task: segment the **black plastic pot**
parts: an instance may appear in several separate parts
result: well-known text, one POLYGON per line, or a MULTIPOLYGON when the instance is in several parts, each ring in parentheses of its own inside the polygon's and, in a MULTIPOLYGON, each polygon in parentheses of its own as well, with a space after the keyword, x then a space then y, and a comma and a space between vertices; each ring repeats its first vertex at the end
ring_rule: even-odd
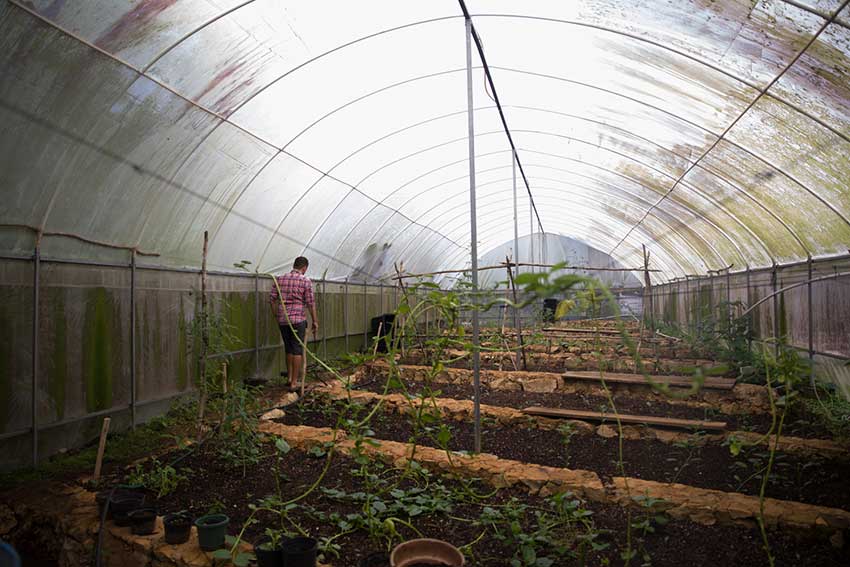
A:
POLYGON ((374 553, 367 556, 361 560, 358 567, 389 567, 390 563, 389 554, 382 552, 374 553))
POLYGON ((263 536, 254 542, 254 552, 259 567, 283 567, 283 556, 281 548, 284 542, 279 542, 276 549, 268 549, 263 547, 269 545, 272 539, 267 536, 263 536))
POLYGON ((130 525, 129 513, 134 510, 144 507, 145 496, 138 494, 125 493, 118 496, 114 496, 110 501, 110 507, 112 511, 112 517, 116 526, 125 527, 130 525))
POLYGON ((200 517, 195 522, 198 532, 198 539, 200 548, 204 551, 214 551, 224 546, 226 531, 230 519, 224 514, 213 514, 200 517))
POLYGON ((283 542, 282 550, 284 567, 315 567, 317 563, 317 540, 306 537, 296 537, 283 542))
MULTIPOLYGON (((142 492, 123 488, 119 485, 118 487, 105 490, 96 493, 95 499, 97 504, 99 517, 103 515, 103 510, 110 497, 114 500, 120 497, 131 495, 144 495, 142 492)), ((110 504, 106 517, 107 521, 112 519, 112 507, 110 504)))
POLYGON ((166 515, 163 519, 166 543, 173 545, 185 543, 190 537, 192 523, 192 519, 186 514, 177 513, 166 515))
POLYGON ((150 535, 156 532, 156 528, 157 508, 138 508, 128 513, 128 517, 130 521, 131 532, 136 535, 150 535))

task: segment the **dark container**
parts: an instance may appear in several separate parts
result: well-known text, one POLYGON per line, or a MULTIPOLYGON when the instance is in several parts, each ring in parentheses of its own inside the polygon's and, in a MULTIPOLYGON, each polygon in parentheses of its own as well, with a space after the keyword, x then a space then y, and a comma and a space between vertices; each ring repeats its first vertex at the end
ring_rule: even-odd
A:
POLYGON ((185 543, 189 539, 191 531, 192 521, 191 517, 185 514, 176 513, 166 515, 163 519, 166 543, 173 545, 185 543))
POLYGON ((554 298, 547 298, 543 300, 543 317, 545 321, 550 322, 554 322, 555 318, 555 314, 558 306, 559 300, 554 298))
POLYGON ((388 351, 388 347, 393 338, 395 314, 384 314, 371 319, 371 337, 375 337, 379 338, 377 351, 384 353, 388 351))
POLYGON ((156 528, 157 508, 140 508, 129 512, 128 517, 130 521, 131 528, 131 532, 136 535, 150 535, 156 532, 156 528))
POLYGON ((359 567, 389 567, 390 563, 389 554, 382 552, 373 553, 360 560, 359 567))
POLYGON ((195 522, 198 532, 198 539, 200 548, 204 551, 214 551, 224 546, 226 531, 230 519, 224 514, 213 514, 200 517, 195 522))
POLYGON ((305 537, 296 537, 285 541, 282 548, 283 556, 283 567, 316 567, 317 561, 317 547, 318 543, 316 539, 305 537))
POLYGON ((144 495, 133 493, 124 493, 118 496, 113 496, 110 500, 110 507, 112 510, 112 517, 116 526, 125 527, 130 525, 129 512, 143 507, 145 499, 144 495))
POLYGON ((263 536, 254 542, 254 553, 257 559, 257 563, 259 567, 284 567, 282 548, 284 544, 283 540, 279 542, 276 549, 270 549, 264 548, 266 544, 270 544, 271 540, 268 536, 263 536))

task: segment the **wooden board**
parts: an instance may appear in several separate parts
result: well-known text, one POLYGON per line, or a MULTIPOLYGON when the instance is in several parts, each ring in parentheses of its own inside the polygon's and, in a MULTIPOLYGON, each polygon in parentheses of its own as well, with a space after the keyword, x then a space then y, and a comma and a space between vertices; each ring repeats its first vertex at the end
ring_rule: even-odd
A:
MULTIPOLYGON (((607 383, 614 383, 644 385, 648 385, 646 379, 640 374, 606 373, 601 374, 607 383)), ((653 375, 649 376, 654 382, 666 384, 676 387, 691 387, 693 381, 692 377, 682 376, 653 375)), ((709 389, 732 390, 736 382, 734 379, 714 377, 704 377, 703 387, 709 389)), ((563 378, 601 382, 600 373, 593 371, 570 371, 562 374, 563 378)))
MULTIPOLYGON (((616 335, 622 334, 619 330, 607 329, 575 328, 549 327, 542 330, 546 332, 569 333, 584 334, 616 335)), ((628 330, 627 334, 631 334, 628 330)))
MULTIPOLYGON (((653 416, 619 414, 620 422, 624 424, 640 424, 681 429, 716 430, 725 430, 727 423, 716 421, 694 420, 653 416)), ((533 406, 523 409, 524 414, 546 417, 572 419, 597 422, 604 421, 616 423, 615 414, 590 411, 533 406)))

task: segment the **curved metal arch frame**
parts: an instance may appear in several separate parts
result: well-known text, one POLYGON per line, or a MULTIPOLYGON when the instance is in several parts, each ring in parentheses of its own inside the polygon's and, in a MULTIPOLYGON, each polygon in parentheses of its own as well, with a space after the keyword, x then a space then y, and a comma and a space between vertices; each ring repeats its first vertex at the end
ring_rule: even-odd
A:
MULTIPOLYGON (((668 229, 667 234, 675 234, 677 238, 694 252, 694 257, 699 259, 699 262, 708 267, 709 263, 700 251, 694 247, 689 239, 683 236, 664 219, 654 215, 657 221, 668 229)), ((623 209, 587 195, 578 195, 584 199, 611 208, 620 212, 625 215, 623 209)), ((456 215, 440 226, 444 227, 450 227, 447 232, 453 232, 458 230, 464 226, 464 222, 453 226, 449 224, 454 220, 461 217, 461 215, 456 215)), ((694 232, 698 239, 703 241, 719 260, 721 264, 726 260, 717 251, 712 244, 694 232)), ((480 205, 482 210, 491 206, 495 203, 504 203, 510 199, 497 199, 491 203, 480 205)), ((510 181, 512 179, 505 178, 479 185, 481 187, 498 183, 502 183, 510 181)), ((543 190, 554 192, 564 192, 562 189, 547 187, 540 185, 535 185, 543 190)), ((464 192, 460 191, 443 201, 464 196, 464 192)), ((652 237, 654 241, 659 242, 653 231, 647 230, 643 232, 652 237)), ((501 223, 504 219, 492 219, 491 223, 501 223)), ((578 185, 557 181, 555 181, 573 187, 579 187, 578 185)), ((436 206, 424 212, 418 218, 434 210, 436 206)), ((551 197, 547 196, 547 200, 551 199, 556 202, 557 197, 551 197)), ((411 250, 411 254, 415 254, 419 251, 415 248, 411 250)), ((484 232, 485 223, 481 223, 482 233, 484 232)), ((668 252, 668 255, 672 258, 676 257, 668 252)), ((501 190, 500 193, 509 192, 506 190, 501 190)), ((400 254, 407 250, 407 247, 400 252, 400 254)), ((625 224, 622 220, 618 219, 621 224, 625 224)))
MULTIPOLYGON (((411 245, 416 243, 410 253, 416 255, 414 254, 426 255, 436 243, 432 243, 429 248, 424 251, 419 250, 419 247, 426 245, 425 241, 420 241, 418 235, 413 238, 410 241, 403 249, 399 251, 398 256, 400 256, 406 252, 407 252, 411 245)), ((700 252, 695 250, 695 256, 703 265, 708 266, 708 264, 702 256, 700 252)), ((449 222, 450 222, 463 217, 463 214, 457 214, 442 226, 449 226, 449 222)), ((482 233, 485 226, 496 222, 501 223, 503 219, 494 219, 486 224, 482 222, 482 233)), ((642 231, 651 242, 652 238, 652 233, 643 229, 642 231)), ((464 223, 460 223, 452 226, 451 230, 455 231, 462 227, 464 223)), ((629 225, 619 219, 615 219, 615 222, 624 226, 624 228, 629 225)), ((679 238, 689 246, 691 246, 686 239, 676 233, 679 238)), ((493 183, 506 181, 504 180, 497 180, 499 181, 489 182, 480 186, 489 185, 493 183)), ((492 202, 486 205, 482 205, 481 210, 492 206, 492 202)), ((675 258, 675 255, 667 251, 666 255, 673 259, 675 258)), ((503 199, 497 202, 505 202, 510 199, 503 199)), ((557 200, 548 196, 547 196, 547 200, 557 200)), ((680 269, 684 274, 687 271, 680 267, 680 269)), ((600 201, 589 198, 589 200, 598 202, 600 201)), ((666 224, 663 220, 659 219, 659 222, 666 224)), ((460 192, 456 196, 462 196, 460 192)), ((425 213, 432 211, 434 207, 425 213)), ((615 206, 611 208, 617 209, 615 206)))
MULTIPOLYGON (((722 204, 712 202, 710 198, 699 194, 705 199, 713 204, 719 210, 725 213, 745 230, 762 248, 767 256, 772 258, 770 251, 761 239, 751 231, 747 225, 743 223, 728 211, 725 208, 722 204)), ((562 159, 600 169, 612 175, 617 176, 643 187, 641 184, 632 178, 614 170, 607 169, 597 165, 579 161, 565 156, 559 156, 555 154, 545 154, 557 159, 562 159)), ((541 165, 537 164, 536 167, 558 171, 579 177, 607 186, 611 186, 611 183, 567 169, 559 168, 547 165, 541 165)), ((707 216, 697 212, 686 204, 678 201, 673 201, 676 205, 708 223, 719 232, 725 235, 726 231, 721 228, 717 223, 713 221, 707 216)), ((731 237, 726 236, 732 243, 741 259, 746 262, 746 257, 738 244, 731 237)), ((539 154, 539 152, 533 151, 526 149, 527 153, 539 154)))
MULTIPOLYGON (((198 26, 177 40, 173 42, 145 65, 144 69, 146 70, 153 66, 163 57, 182 43, 213 23, 235 11, 255 2, 257 0, 248 0, 243 3, 238 5, 219 14, 198 26)), ((795 7, 801 10, 818 16, 824 19, 828 19, 834 15, 814 8, 813 8, 795 0, 780 0, 784 3, 795 7)), ((839 25, 846 28, 850 28, 847 24, 836 18, 835 24, 839 25)), ((835 16, 839 15, 836 11, 835 16)))
MULTIPOLYGON (((122 60, 114 55, 104 51, 81 39, 66 30, 57 24, 42 16, 33 10, 21 5, 17 0, 9 0, 9 3, 29 13, 35 17, 45 22, 64 33, 87 44, 93 49, 101 52, 138 73, 142 76, 149 78, 157 84, 165 88, 179 97, 208 113, 232 124, 229 120, 198 104, 171 88, 165 85, 160 81, 151 77, 145 73, 141 72, 130 64, 122 60)), ((810 116, 799 108, 776 96, 768 93, 769 96, 785 104, 828 129, 833 130, 827 125, 815 118, 810 116)), ((254 134, 234 124, 237 128, 262 141, 266 142, 254 134)), ((835 133, 845 139, 848 139, 840 133, 835 133)), ((411 24, 402 27, 410 27, 411 24)), ((607 30, 615 33, 615 30, 607 30)), ((440 19, 450 19, 448 17, 440 19)), ((635 39, 642 40, 640 37, 635 39)), ((836 10, 838 13, 840 10, 836 10)))
MULTIPOLYGON (((685 272, 679 265, 675 266, 679 269, 672 269, 670 264, 664 260, 660 260, 656 259, 662 271, 651 274, 656 282, 665 283, 676 277, 683 277, 685 272), (681 273, 681 276, 674 274, 681 273)), ((443 265, 448 266, 456 265, 463 257, 456 254, 447 258, 442 264, 437 266, 437 271, 443 268, 443 265)), ((560 231, 545 234, 554 234, 562 237, 576 239, 576 238, 560 231)), ((625 267, 624 261, 625 257, 618 258, 611 258, 625 267)), ((602 253, 605 253, 601 248, 587 243, 588 246, 602 253)), ((641 253, 636 247, 628 249, 636 255, 641 253)), ((603 246, 604 242, 600 241, 603 246)), ((633 274, 636 272, 628 272, 633 274)))
MULTIPOLYGON (((646 106, 655 110, 663 113, 712 135, 719 138, 718 136, 707 129, 679 116, 659 108, 630 97, 591 85, 554 76, 548 75, 542 75, 535 73, 507 68, 498 68, 500 69, 529 74, 543 78, 559 80, 584 86, 590 88, 600 90, 632 101, 640 105, 646 106)), ((781 217, 769 209, 763 204, 732 182, 714 171, 704 168, 700 168, 704 171, 713 176, 717 177, 746 196, 769 214, 786 229, 804 250, 808 254, 808 250, 799 237, 781 217)), ((330 169, 331 171, 339 165, 360 151, 370 146, 395 134, 420 125, 449 116, 453 116, 457 113, 450 113, 448 114, 435 117, 395 131, 385 135, 359 148, 341 160, 330 169)), ((751 151, 733 142, 726 140, 725 141, 755 157, 760 160, 773 169, 781 173, 779 169, 751 151)), ((833 207, 815 192, 797 182, 802 188, 831 210, 836 211, 833 207)), ((691 159, 680 156, 671 150, 667 150, 673 155, 684 159, 691 165, 691 159)), ((638 138, 643 140, 643 137, 638 136, 626 130, 614 127, 638 138)), ((358 186, 372 175, 370 174, 354 185, 358 186)), ((416 155, 431 148, 427 148, 409 155, 416 155)), ((695 191, 702 195, 702 193, 688 184, 692 191, 695 191)), ((388 166, 386 164, 374 171, 378 171, 388 166)), ((401 160, 395 160, 387 163, 391 164, 401 160)), ((327 114, 326 116, 332 115, 335 110, 327 114)), ((663 148, 659 143, 654 145, 663 148)), ((381 89, 375 92, 380 92, 386 89, 381 89)), ((752 230, 745 229, 752 234, 752 230)), ((680 184, 686 183, 683 179, 680 184)), ((793 181, 793 177, 787 176, 793 181)), ((696 213, 701 217, 704 215, 696 213)), ((540 109, 539 110, 546 112, 546 110, 540 109)), ((709 199, 703 195, 703 198, 709 199)), ((391 86, 385 88, 393 88, 391 86)), ((550 111, 560 114, 555 111, 550 111)))
MULTIPOLYGON (((709 264, 699 251, 692 246, 689 239, 682 235, 675 229, 663 218, 654 214, 652 215, 671 232, 677 235, 679 239, 692 249, 703 264, 708 266, 709 264)), ((621 190, 616 193, 612 193, 596 189, 586 189, 594 193, 601 193, 616 198, 622 198, 621 192, 633 198, 628 200, 636 206, 640 206, 640 203, 647 203, 644 199, 637 196, 630 192, 621 190)), ((439 206, 451 199, 464 196, 464 191, 460 190, 442 199, 441 203, 437 204, 423 212, 415 218, 419 221, 423 216, 432 212, 439 206)), ((726 265, 726 260, 705 237, 693 231, 694 240, 702 240, 720 261, 722 265, 726 265)), ((571 183, 563 180, 551 179, 530 176, 530 179, 544 179, 570 186, 581 187, 577 184, 571 183)), ((480 188, 498 183, 510 181, 510 178, 504 178, 493 180, 479 185, 480 188)), ((509 166, 500 166, 486 170, 491 171, 507 168, 509 166)), ((606 203, 605 205, 613 208, 619 210, 618 208, 606 203)), ((665 216, 672 216, 669 212, 664 211, 665 216)), ((558 190, 551 188, 546 188, 541 186, 541 188, 548 190, 558 190)), ((449 182, 465 179, 461 177, 449 182)), ((655 234, 651 231, 645 231, 649 234, 655 234)), ((452 227, 451 231, 456 230, 456 227, 452 227)), ((719 234, 724 234, 721 230, 719 234)), ((730 242, 734 243, 730 238, 730 242)))
MULTIPOLYGON (((138 78, 144 78, 193 107, 218 120, 206 137, 210 136, 221 124, 226 123, 255 140, 277 150, 275 157, 282 153, 304 164, 322 174, 323 177, 328 177, 359 192, 359 190, 323 171, 295 155, 284 151, 258 135, 235 123, 227 117, 216 112, 191 99, 167 84, 123 59, 97 46, 41 15, 33 9, 23 5, 17 0, 6 0, 9 4, 28 14, 33 18, 84 45, 93 51, 102 55, 134 72, 138 78)), ((272 233, 272 240, 279 231, 279 227, 272 233)), ((200 144, 189 153, 195 153, 200 144)), ((185 164, 189 157, 187 156, 180 168, 185 164)), ((367 194, 363 196, 372 199, 367 194)), ((402 216, 406 216, 402 213, 398 212, 402 216)), ((249 183, 253 182, 253 178, 249 183)))
MULTIPOLYGON (((665 252, 664 256, 670 259, 674 264, 669 264, 665 261, 660 261, 659 263, 664 265, 670 274, 674 274, 680 272, 683 274, 687 273, 683 266, 677 262, 675 256, 671 255, 666 249, 667 248, 656 241, 651 241, 650 246, 655 245, 665 252), (675 265, 677 269, 671 268, 675 265)), ((482 224, 482 228, 490 227, 494 224, 499 224, 504 221, 501 219, 494 219, 482 224)), ((512 197, 493 202, 489 206, 500 205, 512 200, 512 197)), ((628 224, 618 219, 617 220, 617 224, 622 226, 624 230, 628 227, 628 224)), ((431 243, 426 252, 422 252, 421 255, 425 255, 430 252, 436 243, 431 243)), ((604 253, 605 252, 596 246, 589 244, 591 246, 604 253)), ((637 247, 630 247, 630 249, 637 253, 637 247)), ((552 198, 547 196, 546 201, 550 200, 552 198)), ((399 255, 403 254, 405 250, 402 250, 399 255)), ((622 264, 622 260, 614 258, 621 262, 622 264)), ((449 259, 445 262, 448 263, 449 259)), ((594 201, 594 199, 589 200, 594 201)))
MULTIPOLYGON (((771 258, 773 257, 768 248, 764 244, 758 236, 753 233, 745 224, 738 220, 736 216, 731 214, 723 205, 716 203, 713 198, 703 194, 701 191, 687 183, 683 182, 689 189, 707 201, 711 202, 721 210, 727 213, 732 218, 736 220, 742 227, 759 241, 768 253, 771 258)), ((713 222, 704 215, 691 207, 689 204, 679 202, 678 205, 684 207, 695 216, 704 220, 717 228, 721 234, 723 234, 726 239, 730 241, 735 248, 740 252, 740 249, 733 239, 721 229, 715 226, 713 222)), ((434 146, 409 154, 410 156, 419 154, 430 149, 463 140, 466 138, 460 138, 455 140, 454 140, 434 146)), ((717 175, 712 172, 707 172, 711 175, 719 177, 721 180, 730 185, 737 190, 748 196, 750 195, 745 191, 732 184, 728 181, 717 175)), ((641 181, 622 175, 617 172, 617 174, 622 176, 652 192, 658 194, 650 188, 644 186, 641 181)), ((610 170, 588 162, 579 162, 581 163, 605 170, 610 172, 610 170)), ((629 160, 638 161, 628 156, 615 152, 613 152, 629 160)), ((476 134, 476 136, 481 135, 485 135, 498 134, 499 132, 495 131, 493 132, 476 134)), ((389 194, 392 195, 410 182, 403 184, 396 190, 389 194)), ((401 205, 401 209, 407 203, 415 197, 411 197, 401 205)), ((602 148, 601 146, 593 145, 594 147, 601 148, 607 151, 614 151, 607 148, 602 148)), ((383 225, 382 224, 375 232, 372 237, 373 239, 383 225)), ((448 167, 461 162, 462 160, 458 161, 443 167, 448 167)), ((662 175, 672 178, 673 177, 658 170, 662 175)), ((585 141, 567 137, 567 138, 586 143, 585 141)), ((753 201, 763 208, 765 207, 756 201, 753 201)), ((396 163, 402 160, 395 160, 390 163, 396 163)), ((436 168, 436 169, 430 171, 433 172, 443 168, 436 168)), ((796 236, 793 231, 788 230, 792 233, 792 236, 796 236)), ((563 156, 557 156, 566 159, 570 159, 563 156)), ((360 224, 358 223, 352 228, 355 228, 360 224)), ((382 166, 378 169, 382 169, 387 166, 382 166)), ((416 195, 421 197, 422 192, 416 195)), ((745 258, 741 252, 742 259, 746 259, 745 258)), ((773 215, 775 215, 770 211, 766 211, 773 215)), ((426 190, 426 191, 435 188, 433 187, 426 190)), ((366 180, 371 174, 365 177, 366 180)), ((522 151, 528 151, 526 148, 522 151)), ((651 166, 645 166, 653 169, 651 166)), ((514 130, 518 132, 522 130, 514 130)), ((436 187, 441 186, 440 185, 434 186, 436 187)), ((636 162, 642 164, 642 162, 636 162)))
MULTIPOLYGON (((317 124, 341 110, 364 99, 405 84, 458 72, 462 72, 466 69, 456 69, 418 76, 382 87, 343 104, 321 116, 282 146, 284 150, 299 137, 317 124)), ((544 76, 531 72, 508 68, 493 67, 497 69, 529 74, 542 78, 555 79, 602 91, 663 113, 695 127, 702 131, 719 138, 720 136, 710 130, 673 113, 634 98, 589 84, 556 76, 544 76)), ((850 226, 850 221, 840 211, 814 191, 791 175, 785 172, 761 156, 749 149, 729 140, 723 141, 747 153, 790 180, 800 188, 807 192, 837 215, 850 226)), ((602 125, 617 131, 625 132, 629 135, 653 145, 691 164, 691 158, 679 154, 649 139, 622 128, 584 117, 541 108, 512 105, 508 105, 503 108, 518 108, 543 112, 549 112, 557 115, 566 116, 602 125)), ((389 133, 360 148, 330 168, 329 172, 360 151, 394 135, 436 120, 465 113, 466 111, 457 112, 430 118, 389 133)), ((368 175, 353 185, 359 186, 372 175, 368 175)), ((492 105, 473 110, 493 109, 492 105)), ((801 240, 797 235, 791 234, 802 246, 801 240)), ((718 173, 711 171, 714 176, 723 177, 718 173)), ((786 229, 790 231, 783 221, 779 221, 786 229)), ((479 65, 472 69, 481 69, 479 65)), ((395 162, 390 161, 384 167, 395 162)), ((378 168, 373 174, 384 168, 378 168)))
MULTIPOLYGON (((744 223, 728 210, 721 204, 716 202, 714 198, 703 194, 697 189, 689 184, 685 184, 690 188, 688 189, 692 191, 714 205, 734 220, 760 244, 770 258, 774 258, 766 244, 744 223)), ((638 180, 620 173, 589 162, 583 162, 555 154, 543 154, 562 159, 573 161, 592 167, 600 169, 607 172, 624 178, 642 187, 648 191, 653 192, 653 190, 645 186, 638 180)), ((743 259, 744 257, 740 251, 740 247, 721 229, 703 214, 694 209, 687 203, 676 202, 679 206, 683 207, 694 215, 708 222, 717 228, 719 232, 723 233, 725 237, 731 241, 736 248, 743 259)), ((420 179, 426 175, 457 164, 465 160, 460 160, 437 168, 418 176, 403 184, 388 195, 393 195, 413 181, 420 179)), ((526 148, 522 151, 533 153, 541 153, 526 148)), ((427 191, 446 184, 442 183, 425 190, 427 191)), ((373 237, 383 228, 383 224, 374 232, 373 237)), ((400 206, 402 207, 409 202, 415 197, 411 197, 400 206)), ((500 152, 491 152, 486 154, 480 154, 481 157, 500 152)), ((459 139, 447 143, 452 143, 463 139, 459 139)), ((360 225, 357 223, 352 230, 360 225)), ((378 169, 383 169, 383 167, 378 169)))

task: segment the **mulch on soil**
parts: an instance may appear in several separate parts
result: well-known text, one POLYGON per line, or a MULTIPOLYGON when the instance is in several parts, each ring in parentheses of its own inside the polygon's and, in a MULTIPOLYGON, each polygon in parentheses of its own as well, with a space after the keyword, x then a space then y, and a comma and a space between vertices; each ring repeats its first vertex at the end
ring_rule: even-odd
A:
MULTIPOLYGON (((559 431, 503 426, 491 423, 484 419, 482 423, 482 450, 502 458, 549 466, 595 471, 605 481, 621 475, 662 482, 673 482, 712 489, 758 495, 761 481, 760 471, 767 465, 768 451, 764 446, 744 448, 736 458, 727 447, 716 443, 671 445, 655 440, 622 440, 623 471, 619 464, 620 441, 617 437, 606 438, 599 435, 576 434, 568 436, 559 431)), ((845 480, 850 477, 850 463, 834 460, 777 453, 766 491, 768 497, 846 509, 850 511, 850 494, 845 489, 845 480)), ((299 405, 290 409, 280 423, 332 428, 337 421, 332 406, 340 407, 339 403, 324 400, 314 405, 299 405)), ((370 422, 375 438, 403 442, 409 441, 414 435, 411 417, 380 410, 370 422)), ((450 450, 471 450, 474 445, 474 428, 472 423, 451 421, 444 424, 451 430, 450 450)), ((440 446, 435 440, 436 430, 419 437, 422 445, 440 446)), ((608 424, 616 431, 614 419, 608 424)))
MULTIPOLYGON (((246 470, 230 467, 217 458, 214 445, 205 444, 181 460, 178 466, 189 478, 177 491, 157 501, 161 514, 186 509, 196 517, 212 510, 222 511, 230 517, 229 533, 236 535, 251 512, 247 506, 275 490, 273 468, 277 466, 271 447, 265 447, 263 462, 246 470)), ((656 566, 704 565, 747 566, 767 564, 758 530, 734 526, 703 526, 688 521, 672 520, 664 525, 655 525, 652 532, 633 529, 633 539, 640 564, 649 559, 656 566)), ((454 504, 450 514, 436 513, 402 518, 415 525, 424 536, 447 540, 460 546, 479 538, 483 528, 468 520, 480 517, 484 506, 498 507, 514 499, 527 506, 546 507, 548 502, 514 489, 503 489, 488 497, 454 504)), ((615 506, 593 504, 591 517, 596 529, 602 533, 600 541, 609 543, 608 549, 589 555, 589 565, 621 565, 620 552, 624 549, 626 525, 642 521, 642 515, 615 506)), ((788 566, 815 565, 821 566, 842 565, 842 554, 823 540, 803 539, 779 532, 769 534, 776 565, 788 566)), ((283 486, 283 498, 292 498, 301 494, 312 485, 325 466, 326 458, 314 458, 301 451, 294 450, 285 456, 278 471, 288 479, 283 486)), ((370 538, 363 529, 337 538, 340 557, 329 561, 340 567, 355 567, 363 557, 382 550, 383 544, 370 538)), ((517 546, 501 541, 489 531, 474 547, 468 566, 508 566, 517 546)), ((366 489, 363 479, 351 473, 358 466, 352 459, 335 454, 320 486, 352 493, 366 489)), ((359 512, 361 505, 333 500, 318 489, 299 502, 323 512, 345 514, 359 512)), ((297 511, 292 515, 305 531, 314 537, 331 537, 339 531, 332 523, 317 521, 297 511)), ((263 523, 246 527, 245 538, 251 542, 262 533, 263 523)), ((526 530, 531 523, 533 515, 531 510, 519 520, 526 530)), ((462 490, 459 482, 447 479, 443 483, 452 490, 462 490)), ((375 469, 379 474, 397 478, 399 471, 375 469)), ((412 530, 396 524, 403 537, 414 537, 412 530)), ((260 514, 261 521, 270 526, 273 518, 260 514)), ((488 492, 488 487, 476 487, 479 493, 488 492)), ((400 486, 409 486, 408 480, 400 486)))

